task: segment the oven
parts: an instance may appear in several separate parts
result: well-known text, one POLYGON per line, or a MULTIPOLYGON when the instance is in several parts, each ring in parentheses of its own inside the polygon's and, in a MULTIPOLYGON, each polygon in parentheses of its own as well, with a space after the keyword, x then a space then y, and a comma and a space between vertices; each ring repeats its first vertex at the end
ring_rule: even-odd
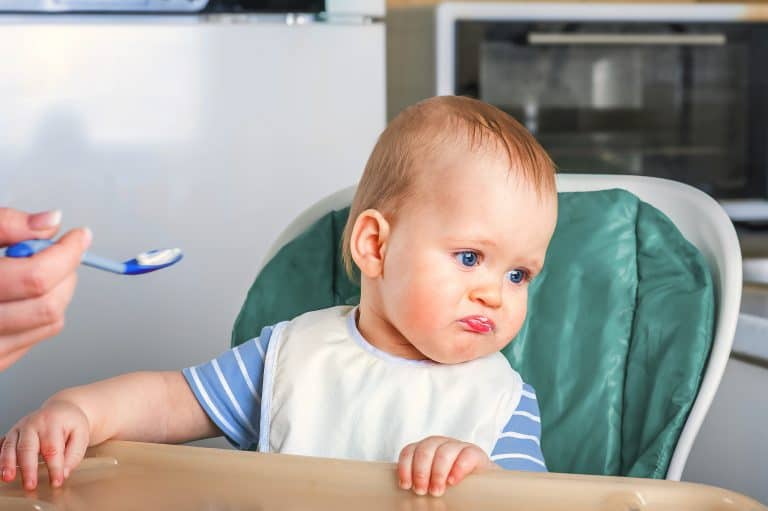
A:
POLYGON ((580 4, 448 3, 432 9, 403 9, 388 16, 390 42, 388 60, 390 116, 408 103, 437 93, 474 96, 500 107, 523 123, 549 152, 561 172, 635 174, 663 177, 688 183, 720 199, 758 199, 768 207, 768 67, 768 9, 741 5, 683 4, 580 4), (428 34, 420 46, 414 39, 418 33, 428 34))

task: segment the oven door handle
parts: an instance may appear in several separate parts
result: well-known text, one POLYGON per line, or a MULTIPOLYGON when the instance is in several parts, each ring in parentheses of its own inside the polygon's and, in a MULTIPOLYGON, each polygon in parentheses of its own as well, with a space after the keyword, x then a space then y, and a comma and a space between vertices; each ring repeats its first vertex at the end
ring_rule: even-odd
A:
POLYGON ((711 46, 724 45, 727 41, 725 34, 720 33, 706 34, 659 34, 650 33, 646 34, 582 33, 565 33, 531 32, 527 36, 528 43, 532 45, 618 45, 627 46, 662 45, 711 46))

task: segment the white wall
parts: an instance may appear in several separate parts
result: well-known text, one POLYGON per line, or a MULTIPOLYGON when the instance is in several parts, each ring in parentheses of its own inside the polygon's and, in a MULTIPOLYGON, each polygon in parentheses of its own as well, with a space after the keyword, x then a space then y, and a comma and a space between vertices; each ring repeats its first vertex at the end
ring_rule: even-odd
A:
POLYGON ((4 431, 58 389, 137 369, 171 369, 201 362, 228 348, 231 327, 265 251, 281 229, 308 204, 357 180, 384 121, 384 34, 382 24, 285 26, 278 24, 200 22, 193 18, 153 18, 77 18, 0 18, 0 204, 33 211, 61 207, 66 228, 88 224, 94 232, 92 252, 125 260, 146 249, 179 246, 186 256, 176 267, 139 277, 118 276, 83 267, 64 333, 34 348, 24 359, 0 375, 0 430, 4 431))

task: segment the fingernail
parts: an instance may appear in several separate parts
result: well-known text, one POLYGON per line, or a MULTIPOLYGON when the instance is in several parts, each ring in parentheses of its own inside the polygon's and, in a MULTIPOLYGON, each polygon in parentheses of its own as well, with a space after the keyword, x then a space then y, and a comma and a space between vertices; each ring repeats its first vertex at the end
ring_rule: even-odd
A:
POLYGON ((61 486, 62 482, 60 479, 54 479, 52 483, 52 484, 54 487, 58 487, 61 486))
POLYGON ((5 481, 6 477, 6 470, 7 469, 3 468, 1 473, 0 476, 0 480, 1 480, 5 481))
POLYGON ((447 481, 449 485, 453 485, 455 480, 452 476, 448 478, 447 481))
POLYGON ((438 497, 442 495, 443 494, 443 490, 442 487, 433 487, 430 489, 430 493, 434 496, 438 497))
POLYGON ((92 233, 91 229, 88 227, 84 227, 83 230, 85 234, 86 238, 86 247, 89 247, 92 241, 93 236, 92 233))
POLYGON ((404 480, 400 480, 399 483, 400 487, 405 490, 411 489, 410 488, 410 484, 409 484, 404 480))
POLYGON ((65 479, 69 477, 70 470, 69 468, 65 468, 64 471, 64 477, 65 479))
POLYGON ((42 212, 30 215, 28 218, 28 226, 34 230, 43 230, 52 228, 57 226, 61 223, 62 214, 61 210, 51 210, 53 211, 42 212))
POLYGON ((425 495, 426 493, 425 489, 423 488, 415 488, 414 491, 417 495, 425 495))

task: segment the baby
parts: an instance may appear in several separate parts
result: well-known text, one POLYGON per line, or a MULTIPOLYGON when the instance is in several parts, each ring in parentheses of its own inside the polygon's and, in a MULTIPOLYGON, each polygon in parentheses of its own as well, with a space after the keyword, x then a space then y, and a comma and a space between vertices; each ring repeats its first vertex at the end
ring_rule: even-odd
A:
POLYGON ((353 201, 343 241, 345 263, 349 272, 355 263, 361 274, 360 306, 318 310, 262 330, 262 334, 207 363, 178 372, 140 372, 64 390, 51 397, 42 408, 19 421, 3 438, 0 456, 3 482, 15 479, 18 464, 26 489, 37 485, 38 454, 46 461, 51 485, 59 487, 83 457, 87 447, 112 439, 176 443, 223 434, 238 448, 314 456, 396 462, 400 487, 436 497, 474 471, 488 469, 547 470, 540 447, 540 422, 534 389, 524 383, 500 352, 519 332, 526 315, 529 282, 541 271, 556 222, 557 206, 553 163, 532 136, 510 116, 485 103, 468 98, 447 96, 427 99, 403 111, 384 130, 372 152, 353 201))

